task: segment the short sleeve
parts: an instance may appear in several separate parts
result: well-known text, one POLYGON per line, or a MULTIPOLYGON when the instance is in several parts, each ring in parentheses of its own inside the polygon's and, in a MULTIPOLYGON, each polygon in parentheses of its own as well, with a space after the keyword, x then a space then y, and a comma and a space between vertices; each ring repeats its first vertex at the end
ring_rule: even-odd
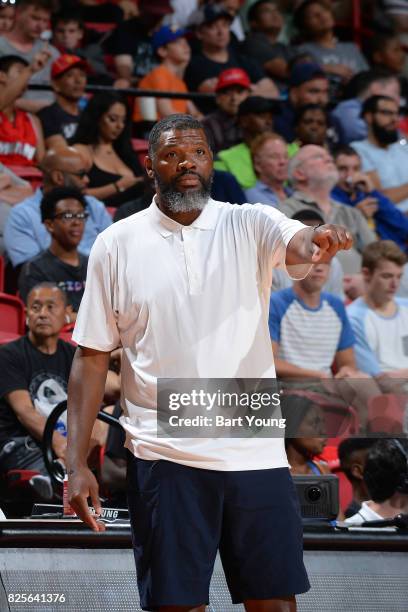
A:
POLYGON ((357 365, 358 368, 372 376, 376 376, 381 374, 381 368, 376 356, 369 345, 365 330, 365 321, 364 312, 360 309, 354 309, 352 304, 347 312, 355 335, 356 343, 354 347, 357 365))
POLYGON ((18 350, 14 343, 11 343, 0 348, 0 398, 2 398, 10 392, 18 390, 28 390, 28 386, 25 374, 25 369, 18 350))
POLYGON ((346 310, 341 300, 333 296, 330 296, 329 300, 332 307, 335 311, 341 322, 342 326, 341 332, 337 348, 337 351, 345 350, 354 346, 355 344, 355 338, 354 333, 347 315, 346 310))
POLYGON ((311 265, 310 263, 286 266, 286 250, 289 243, 295 234, 307 226, 298 221, 290 219, 280 211, 270 206, 259 204, 253 205, 247 205, 252 212, 255 231, 255 236, 258 246, 258 250, 261 268, 268 271, 272 268, 281 268, 285 270, 290 278, 297 280, 305 277, 309 272, 311 265))
MULTIPOLYGON (((14 267, 21 264, 37 255, 42 250, 36 239, 37 227, 34 227, 33 221, 27 213, 27 209, 22 204, 12 207, 7 219, 4 230, 4 241, 7 254, 11 261, 14 267)), ((44 243, 41 248, 47 248, 49 243, 44 243)), ((42 228, 40 219, 37 224, 42 228)))
POLYGON ((363 171, 368 172, 375 170, 377 170, 377 168, 374 160, 371 159, 366 149, 364 141, 358 142, 360 141, 351 142, 351 147, 357 152, 361 159, 362 167, 363 171))
POLYGON ((120 338, 117 323, 117 313, 115 307, 115 299, 117 284, 115 276, 115 259, 113 253, 109 251, 101 234, 96 240, 93 246, 89 257, 86 286, 77 317, 73 338, 76 343, 85 347, 106 352, 112 351, 120 345, 120 338))
POLYGON ((42 127, 45 140, 46 139, 56 134, 61 134, 61 127, 54 111, 53 105, 46 107, 39 112, 37 116, 39 117, 42 127))
POLYGON ((290 302, 287 298, 287 291, 285 290, 273 292, 270 299, 269 320, 269 328, 271 340, 280 343, 281 337, 281 323, 290 302))

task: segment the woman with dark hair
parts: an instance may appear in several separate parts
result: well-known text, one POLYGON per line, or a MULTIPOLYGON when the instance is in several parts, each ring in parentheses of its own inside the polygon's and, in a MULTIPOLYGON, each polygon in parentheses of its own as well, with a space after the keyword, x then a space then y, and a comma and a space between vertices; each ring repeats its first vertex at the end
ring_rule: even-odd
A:
POLYGON ((286 431, 285 446, 291 474, 322 474, 331 473, 327 463, 314 459, 322 453, 326 445, 324 418, 321 408, 311 399, 305 396, 287 393, 280 396, 282 415, 286 420, 286 431))
POLYGON ((131 144, 131 114, 125 99, 119 94, 115 92, 99 93, 93 97, 83 111, 73 140, 76 148, 87 161, 90 167, 89 175, 89 184, 86 193, 103 201, 107 206, 115 207, 139 197, 143 191, 144 185, 143 171, 131 144))

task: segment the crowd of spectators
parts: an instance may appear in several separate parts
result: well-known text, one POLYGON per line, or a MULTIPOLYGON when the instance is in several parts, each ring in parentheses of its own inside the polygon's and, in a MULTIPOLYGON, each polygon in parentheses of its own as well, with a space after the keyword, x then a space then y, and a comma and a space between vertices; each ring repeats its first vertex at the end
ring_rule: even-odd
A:
MULTIPOLYGON (((340 253, 330 264, 317 264, 306 279, 292 282, 283 270, 274 271, 271 288, 270 331, 277 373, 285 382, 362 379, 368 388, 355 391, 355 405, 364 432, 369 414, 361 415, 362 400, 395 391, 389 379, 397 380, 399 393, 408 379, 408 120, 408 12, 389 7, 396 3, 364 1, 360 27, 353 29, 352 4, 321 0, 19 0, 0 5, 0 253, 6 266, 6 291, 18 294, 27 307, 27 334, 0 348, 0 473, 14 467, 35 469, 47 475, 39 451, 46 415, 65 396, 73 348, 57 338, 63 328, 74 323, 86 281, 87 258, 96 236, 111 224, 149 207, 155 188, 142 167, 147 135, 156 120, 174 113, 189 113, 201 121, 215 156, 212 198, 237 203, 270 205, 309 226, 332 222, 346 226, 355 239, 352 250, 340 253), (153 93, 185 94, 185 98, 152 97, 153 93), (53 394, 53 401, 41 396, 46 388, 53 394), (103 86, 103 90, 90 93, 88 86, 103 86), (134 96, 131 89, 151 91, 134 96)), ((403 492, 378 493, 369 467, 388 453, 403 453, 399 447, 376 446, 355 438, 340 446, 341 465, 353 486, 353 512, 364 502, 363 517, 388 516, 392 507, 407 504, 403 492), (368 456, 366 468, 354 459, 368 456)), ((300 473, 329 471, 321 459, 325 444, 313 434, 314 402, 299 402, 294 395, 290 401, 299 406, 300 437, 288 443, 288 457, 300 473)), ((57 432, 52 443, 57 457, 64 458, 64 438, 57 432)), ((107 396, 111 403, 117 398, 120 374, 116 377, 107 396)), ((351 400, 344 383, 333 394, 351 400)))

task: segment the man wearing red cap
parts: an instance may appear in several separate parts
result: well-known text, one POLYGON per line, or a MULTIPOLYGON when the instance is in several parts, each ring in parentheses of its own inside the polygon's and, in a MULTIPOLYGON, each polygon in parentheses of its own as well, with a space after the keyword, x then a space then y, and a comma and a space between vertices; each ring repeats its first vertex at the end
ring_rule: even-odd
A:
POLYGON ((231 68, 220 73, 216 87, 216 98, 217 110, 205 117, 203 121, 206 133, 214 153, 231 147, 242 141, 242 132, 240 127, 237 122, 238 105, 248 97, 250 90, 250 79, 247 73, 241 68, 231 68))
POLYGON ((79 102, 84 95, 87 82, 86 62, 78 56, 65 54, 53 62, 51 70, 51 83, 56 96, 56 102, 44 108, 38 113, 43 129, 45 141, 47 148, 56 148, 66 145, 68 141, 75 133, 80 113, 79 102))

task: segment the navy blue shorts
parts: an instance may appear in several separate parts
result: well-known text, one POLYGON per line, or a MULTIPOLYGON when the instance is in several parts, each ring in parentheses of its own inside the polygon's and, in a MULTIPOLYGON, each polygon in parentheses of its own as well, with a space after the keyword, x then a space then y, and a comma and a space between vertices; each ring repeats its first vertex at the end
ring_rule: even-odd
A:
POLYGON ((241 603, 247 599, 268 599, 289 596, 307 591, 310 587, 303 561, 302 528, 298 498, 288 468, 244 471, 216 471, 194 468, 163 460, 148 461, 135 458, 128 450, 128 498, 140 601, 143 610, 153 610, 166 605, 185 605, 196 606, 209 603, 209 585, 218 548, 233 603, 241 603))

